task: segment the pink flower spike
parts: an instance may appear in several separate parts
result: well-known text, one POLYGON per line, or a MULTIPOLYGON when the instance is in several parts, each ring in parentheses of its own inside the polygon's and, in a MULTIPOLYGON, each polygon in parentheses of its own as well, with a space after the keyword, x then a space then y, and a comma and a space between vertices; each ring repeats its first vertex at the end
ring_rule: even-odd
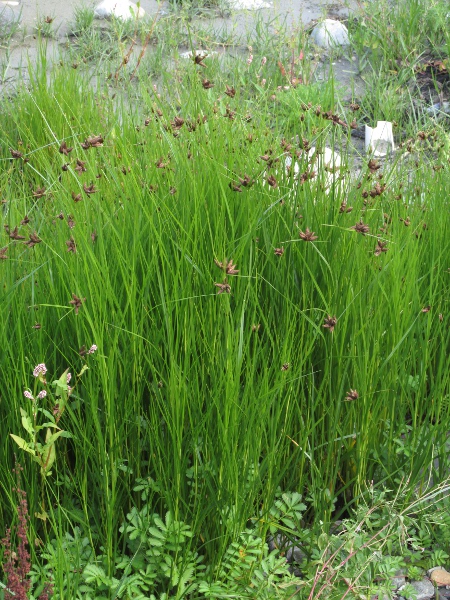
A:
POLYGON ((69 373, 67 373, 67 384, 69 384, 71 380, 72 375, 69 371, 69 373))
POLYGON ((46 365, 43 363, 39 363, 35 368, 33 372, 33 376, 37 378, 40 374, 45 375, 47 371, 46 365))
POLYGON ((93 344, 90 348, 87 353, 90 354, 92 354, 96 352, 98 348, 97 345, 93 344))
POLYGON ((46 390, 42 390, 37 396, 37 399, 42 399, 46 397, 47 396, 47 392, 46 390))
POLYGON ((261 60, 261 66, 264 66, 266 64, 267 60, 267 59, 264 55, 261 60))
POLYGON ((26 398, 31 400, 34 401, 34 397, 32 395, 29 391, 25 390, 24 393, 24 395, 26 398))
POLYGON ((254 55, 250 54, 247 60, 247 64, 250 65, 251 65, 251 64, 253 61, 253 56, 254 55))

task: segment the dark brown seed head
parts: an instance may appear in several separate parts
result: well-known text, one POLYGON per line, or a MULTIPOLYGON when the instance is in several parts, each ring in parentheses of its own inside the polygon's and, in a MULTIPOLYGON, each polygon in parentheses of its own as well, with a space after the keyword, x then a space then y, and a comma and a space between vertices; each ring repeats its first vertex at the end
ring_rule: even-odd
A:
POLYGON ((343 200, 340 206, 339 211, 341 213, 348 213, 352 211, 353 209, 353 207, 349 207, 347 206, 347 202, 344 200, 343 200))
POLYGON ((75 169, 79 174, 83 172, 86 172, 85 161, 80 161, 82 160, 77 159, 77 163, 75 169))
POLYGON ((240 178, 239 176, 240 185, 242 185, 244 187, 252 187, 250 186, 254 184, 249 175, 245 174, 244 174, 243 178, 240 178))
POLYGON ((79 309, 81 306, 84 301, 85 303, 86 298, 82 299, 78 297, 74 294, 72 292, 72 300, 68 303, 74 306, 75 314, 78 314, 79 309))
POLYGON ((276 178, 272 175, 271 175, 267 177, 267 182, 271 187, 276 188, 277 186, 277 182, 276 178))
POLYGON ((350 389, 347 393, 345 397, 345 401, 353 401, 358 399, 359 397, 359 395, 357 391, 352 389, 350 389))
POLYGON ((36 232, 33 233, 29 235, 29 240, 26 242, 23 243, 29 248, 32 248, 37 244, 41 243, 43 241, 38 237, 36 232))
POLYGON ((381 166, 376 160, 372 159, 370 159, 368 163, 368 169, 369 169, 371 173, 375 173, 377 170, 381 168, 381 166))
POLYGON ((241 187, 235 182, 231 181, 230 180, 229 186, 231 190, 237 192, 241 193, 242 191, 241 187))
POLYGON ((284 248, 282 247, 280 248, 275 248, 274 253, 277 256, 282 256, 284 253, 284 248))
POLYGON ((354 225, 356 226, 350 227, 350 228, 363 235, 367 234, 368 233, 370 229, 368 225, 364 224, 362 220, 360 220, 360 222, 356 224, 354 225))
POLYGON ((385 253, 388 251, 387 244, 386 242, 383 242, 379 240, 377 242, 377 246, 374 252, 375 256, 379 256, 381 253, 385 253))
POLYGON ((176 116, 173 122, 171 122, 171 125, 174 130, 178 130, 183 126, 185 122, 183 118, 176 116))
POLYGON ((59 152, 64 155, 67 156, 68 156, 71 151, 72 153, 73 147, 67 147, 67 145, 65 141, 63 141, 60 146, 59 148, 59 152))
POLYGON ((231 120, 234 120, 236 113, 236 111, 231 110, 231 109, 228 105, 226 108, 226 112, 223 116, 231 120))
POLYGON ((86 139, 84 143, 88 145, 88 147, 102 147, 103 145, 104 140, 102 136, 100 135, 96 135, 98 136, 93 136, 86 139))
POLYGON ((68 252, 76 253, 76 245, 75 241, 72 236, 70 239, 71 240, 66 241, 67 249, 68 252))
POLYGON ((214 87, 214 85, 210 80, 206 79, 205 78, 202 82, 202 85, 204 89, 210 89, 214 87))
POLYGON ((318 236, 315 235, 315 232, 312 231, 307 227, 304 232, 300 231, 299 236, 303 241, 310 242, 314 241, 318 239, 318 236))
POLYGON ((332 316, 328 315, 328 316, 325 320, 323 327, 328 329, 331 333, 333 332, 335 327, 337 323, 337 318, 334 316, 332 316))
POLYGON ((195 64, 199 66, 206 67, 206 64, 203 62, 204 60, 208 55, 206 52, 204 55, 197 53, 193 56, 193 60, 195 64))
POLYGON ((221 262, 216 259, 214 259, 216 266, 223 270, 224 270, 227 275, 236 275, 240 271, 235 269, 236 265, 234 264, 232 259, 227 262, 226 258, 225 261, 221 262))
POLYGON ((219 288, 217 294, 221 294, 223 293, 230 294, 231 292, 231 286, 226 282, 226 278, 223 283, 214 283, 215 286, 219 288))
POLYGON ((10 150, 11 156, 15 159, 19 159, 23 157, 23 153, 22 153, 19 151, 15 150, 11 148, 8 150, 10 150))
POLYGON ((17 240, 22 240, 26 239, 25 236, 22 236, 18 234, 18 226, 17 226, 11 231, 10 232, 8 228, 7 231, 8 235, 9 234, 10 239, 17 240))
POLYGON ((227 85, 226 84, 226 89, 225 94, 232 98, 235 96, 236 92, 235 88, 234 87, 230 87, 227 85))
POLYGON ((88 186, 84 182, 83 187, 83 189, 86 194, 86 195, 90 196, 90 195, 95 193, 99 190, 96 189, 94 184, 92 183, 88 186))

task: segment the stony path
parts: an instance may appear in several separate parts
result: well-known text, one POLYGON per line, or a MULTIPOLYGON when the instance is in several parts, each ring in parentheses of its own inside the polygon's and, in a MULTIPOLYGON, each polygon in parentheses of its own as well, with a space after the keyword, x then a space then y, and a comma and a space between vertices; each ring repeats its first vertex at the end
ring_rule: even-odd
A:
MULTIPOLYGON (((292 26, 301 22, 306 23, 319 18, 325 13, 331 14, 335 16, 343 16, 347 14, 344 2, 328 0, 229 0, 233 8, 233 15, 231 19, 237 23, 255 19, 256 12, 260 13, 264 20, 270 21, 278 17, 286 20, 287 24, 292 26), (263 7, 256 11, 250 8, 259 6, 263 7), (250 10, 242 10, 246 5, 250 10)), ((40 0, 0 0, 0 27, 4 28, 13 20, 21 20, 23 30, 30 35, 39 20, 49 17, 54 18, 54 27, 64 35, 66 26, 73 18, 75 7, 87 4, 79 0, 72 1, 40 0)), ((158 2, 154 0, 140 0, 140 5, 148 15, 156 14, 158 10, 158 2)), ((212 28, 216 19, 212 19, 212 28)), ((162 10, 165 10, 163 2, 162 10)))

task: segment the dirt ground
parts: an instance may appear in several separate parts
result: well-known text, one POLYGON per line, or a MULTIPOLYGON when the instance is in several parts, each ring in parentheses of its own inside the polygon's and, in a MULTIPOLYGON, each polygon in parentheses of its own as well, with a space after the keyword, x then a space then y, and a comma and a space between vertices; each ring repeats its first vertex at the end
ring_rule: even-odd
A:
MULTIPOLYGON (((327 0, 266 0, 271 7, 260 9, 262 16, 269 21, 279 17, 286 18, 289 25, 293 25, 300 22, 307 23, 324 15, 345 16, 348 12, 347 3, 339 2, 331 2, 327 0)), ((18 6, 22 13, 22 24, 25 29, 32 30, 39 18, 50 16, 55 19, 55 28, 60 28, 60 33, 64 35, 66 24, 72 20, 75 7, 81 5, 94 7, 95 3, 78 0, 59 1, 55 0, 17 0, 18 6)), ((160 4, 160 10, 167 10, 169 3, 159 3, 154 0, 141 0, 140 4, 149 16, 156 13, 160 4)), ((244 11, 238 10, 230 17, 238 23, 253 19, 256 11, 244 11)))
MULTIPOLYGON (((28 61, 33 63, 36 58, 38 45, 37 24, 47 17, 53 18, 52 29, 56 34, 53 39, 48 39, 47 54, 50 60, 58 56, 61 45, 66 44, 76 8, 83 6, 95 6, 96 3, 85 0, 0 0, 0 13, 8 3, 8 10, 13 11, 20 19, 21 24, 7 48, 2 42, 0 33, 0 89, 9 87, 21 75, 25 77, 28 61)), ((206 21, 213 32, 225 27, 231 29, 238 35, 252 29, 258 18, 267 23, 284 23, 288 30, 311 23, 322 17, 345 18, 353 5, 342 2, 331 2, 327 0, 265 0, 264 4, 271 6, 257 10, 234 10, 230 13, 219 14, 211 12, 206 21)), ((336 63, 335 68, 342 85, 350 88, 356 75, 355 65, 348 61, 343 60, 336 63)), ((156 15, 165 16, 170 12, 170 2, 158 2, 154 0, 141 0, 140 4, 148 16, 156 15)), ((250 0, 233 0, 240 2, 247 2, 250 0)), ((350 0, 355 4, 355 0, 350 0)))

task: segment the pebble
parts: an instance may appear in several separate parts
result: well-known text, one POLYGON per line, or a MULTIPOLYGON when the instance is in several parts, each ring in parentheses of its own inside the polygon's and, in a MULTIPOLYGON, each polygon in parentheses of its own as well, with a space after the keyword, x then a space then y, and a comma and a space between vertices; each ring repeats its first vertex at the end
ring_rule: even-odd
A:
POLYGON ((391 579, 391 588, 395 591, 396 591, 405 584, 406 577, 406 573, 401 570, 400 570, 396 572, 396 574, 391 579))
MULTIPOLYGON (((429 579, 425 578, 420 581, 413 581, 408 584, 410 586, 415 590, 416 594, 416 600, 429 600, 435 597, 435 589, 433 583, 429 579)), ((400 595, 402 590, 406 586, 402 586, 398 591, 400 595)))
POLYGON ((429 575, 431 580, 436 583, 437 586, 446 586, 450 585, 450 572, 441 567, 437 567, 429 570, 429 575))
POLYGON ((350 42, 349 43, 348 31, 345 25, 339 21, 331 19, 326 19, 315 26, 311 33, 311 38, 317 46, 328 49, 338 46, 348 46, 350 42))
POLYGON ((441 116, 443 113, 450 114, 450 103, 448 102, 443 102, 442 104, 439 102, 430 107, 426 108, 426 112, 432 116, 435 117, 441 116))
POLYGON ((230 0, 230 7, 235 10, 257 10, 267 8, 271 8, 271 5, 263 0, 230 0))
POLYGON ((282 549, 283 553, 288 563, 296 563, 300 564, 306 556, 301 547, 296 545, 287 538, 281 534, 277 534, 276 536, 269 538, 268 543, 269 551, 271 552, 278 549, 278 550, 282 549))
POLYGON ((205 57, 208 57, 213 56, 217 54, 217 51, 197 50, 195 52, 189 51, 181 52, 179 55, 180 58, 187 59, 191 59, 195 56, 201 56, 208 55, 205 57))
POLYGON ((142 18, 145 14, 144 8, 139 7, 134 3, 129 0, 103 0, 95 7, 94 12, 96 17, 102 19, 107 19, 113 16, 126 20, 138 18, 142 18))

